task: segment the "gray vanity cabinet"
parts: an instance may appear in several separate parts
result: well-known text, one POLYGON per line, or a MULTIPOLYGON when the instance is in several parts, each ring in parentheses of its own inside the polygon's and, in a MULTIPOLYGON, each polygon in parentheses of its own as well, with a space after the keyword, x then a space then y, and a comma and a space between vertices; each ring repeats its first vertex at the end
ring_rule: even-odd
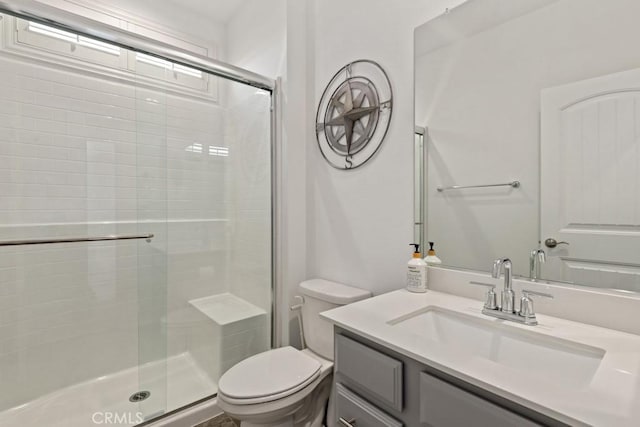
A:
POLYGON ((336 384, 336 404, 338 416, 338 426, 346 427, 350 424, 357 427, 363 426, 374 427, 403 427, 402 423, 387 414, 348 389, 343 384, 336 384))
POLYGON ((567 426, 560 422, 451 376, 345 330, 336 327, 335 340, 335 373, 334 378, 335 406, 335 424, 339 427, 419 427, 508 427, 567 426))
POLYGON ((513 412, 426 373, 421 373, 420 378, 420 425, 426 426, 449 427, 469 426, 478 427, 532 427, 541 425, 519 415, 513 412))
POLYGON ((402 362, 373 349, 359 342, 342 335, 335 336, 336 344, 336 370, 340 372, 350 384, 354 385, 379 399, 390 407, 398 411, 402 411, 402 362))

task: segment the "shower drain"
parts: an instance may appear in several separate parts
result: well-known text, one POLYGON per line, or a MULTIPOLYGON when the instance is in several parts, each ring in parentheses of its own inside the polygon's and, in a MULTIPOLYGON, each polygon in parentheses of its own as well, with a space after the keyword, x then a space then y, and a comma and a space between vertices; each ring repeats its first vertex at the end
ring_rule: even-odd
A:
POLYGON ((132 402, 138 402, 142 401, 146 399, 150 396, 150 392, 148 391, 140 391, 133 394, 129 397, 129 401, 132 402))

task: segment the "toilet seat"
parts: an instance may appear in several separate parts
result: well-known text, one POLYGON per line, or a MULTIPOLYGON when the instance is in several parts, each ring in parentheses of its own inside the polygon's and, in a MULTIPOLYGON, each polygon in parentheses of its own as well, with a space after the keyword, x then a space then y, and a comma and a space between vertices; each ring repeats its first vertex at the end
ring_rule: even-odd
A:
POLYGON ((230 369, 219 379, 219 393, 227 403, 238 405, 250 405, 282 399, 303 389, 320 377, 322 364, 316 359, 292 347, 283 347, 264 352, 253 356, 237 364, 230 369))

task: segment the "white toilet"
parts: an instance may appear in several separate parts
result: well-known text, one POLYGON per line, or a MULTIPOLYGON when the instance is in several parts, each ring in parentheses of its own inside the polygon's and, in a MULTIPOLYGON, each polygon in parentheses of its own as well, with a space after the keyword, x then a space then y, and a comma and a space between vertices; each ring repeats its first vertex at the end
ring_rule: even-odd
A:
POLYGON ((253 356, 240 362, 228 370, 219 380, 218 401, 219 407, 229 415, 240 420, 242 427, 261 426, 322 427, 325 411, 331 390, 331 380, 333 369, 333 328, 330 323, 320 318, 319 314, 324 311, 370 297, 371 292, 364 290, 320 279, 313 279, 301 283, 299 287, 304 299, 302 307, 302 319, 305 341, 308 348, 300 351, 292 347, 284 347, 267 351, 253 356))

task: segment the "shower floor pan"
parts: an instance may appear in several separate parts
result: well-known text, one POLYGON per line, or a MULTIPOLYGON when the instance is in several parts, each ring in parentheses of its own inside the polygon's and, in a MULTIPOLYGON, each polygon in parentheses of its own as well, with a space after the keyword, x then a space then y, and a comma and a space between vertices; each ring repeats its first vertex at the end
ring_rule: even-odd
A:
POLYGON ((169 358, 165 361, 154 362, 138 367, 128 369, 68 387, 13 408, 0 412, 0 426, 8 426, 85 427, 95 425, 116 425, 124 427, 132 426, 168 411, 176 409, 217 392, 217 387, 197 365, 188 352, 169 358), (132 395, 145 391, 150 392, 149 396, 143 400, 133 403, 129 399, 132 395))

